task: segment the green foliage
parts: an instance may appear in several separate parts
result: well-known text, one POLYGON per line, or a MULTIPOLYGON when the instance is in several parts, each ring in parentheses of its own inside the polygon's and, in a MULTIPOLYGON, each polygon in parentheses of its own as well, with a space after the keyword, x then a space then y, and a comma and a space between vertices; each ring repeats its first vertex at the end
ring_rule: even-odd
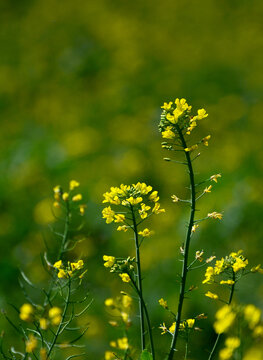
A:
POLYGON ((144 350, 140 356, 140 359, 138 360, 152 360, 152 355, 146 350, 144 350))

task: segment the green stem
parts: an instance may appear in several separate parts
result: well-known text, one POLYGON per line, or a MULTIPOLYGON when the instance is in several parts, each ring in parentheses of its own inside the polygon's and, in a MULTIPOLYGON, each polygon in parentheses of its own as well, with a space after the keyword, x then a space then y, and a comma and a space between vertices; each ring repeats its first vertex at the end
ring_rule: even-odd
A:
POLYGON ((145 348, 145 332, 144 317, 143 304, 142 297, 143 299, 142 285, 141 266, 140 261, 139 240, 137 226, 136 220, 132 204, 131 206, 132 218, 133 222, 134 238, 135 242, 136 254, 137 274, 137 285, 141 296, 139 296, 139 314, 140 318, 141 338, 141 342, 142 352, 145 348))
MULTIPOLYGON (((195 207, 196 198, 195 187, 194 174, 191 160, 189 152, 184 152, 185 154, 187 164, 189 173, 190 184, 191 198, 191 209, 189 222, 185 241, 184 246, 184 257, 181 276, 181 283, 180 290, 178 307, 177 311, 175 331, 172 340, 168 357, 168 360, 172 360, 174 356, 175 349, 178 336, 184 299, 186 282, 187 275, 188 269, 188 260, 190 241, 192 229, 194 223, 195 207)), ((183 149, 188 148, 186 143, 180 127, 177 124, 176 126, 183 149)))
POLYGON ((69 228, 69 215, 70 211, 68 201, 66 204, 67 213, 66 211, 66 218, 64 230, 60 248, 58 253, 56 261, 60 260, 61 257, 64 251, 64 248, 67 241, 69 228))
POLYGON ((149 315, 146 304, 145 303, 141 293, 140 292, 134 280, 130 277, 131 279, 132 285, 133 283, 134 288, 138 295, 141 300, 144 310, 145 313, 147 326, 150 340, 150 344, 152 356, 153 360, 155 360, 155 356, 154 343, 153 341, 152 330, 149 315))
MULTIPOLYGON (((69 204, 67 203, 66 205, 67 209, 65 223, 63 235, 61 242, 61 244, 56 258, 55 261, 59 261, 65 249, 64 248, 68 238, 69 226, 69 212, 70 214, 69 204)), ((49 301, 50 303, 50 296, 53 288, 54 282, 54 277, 53 277, 50 284, 48 291, 44 300, 44 306, 46 306, 49 301)))
MULTIPOLYGON (((211 360, 213 356, 219 340, 221 335, 222 334, 218 334, 215 341, 214 345, 210 353, 208 360, 211 360)), ((227 305, 230 305, 232 301, 235 287, 235 282, 231 287, 229 298, 227 302, 227 305)), ((232 276, 233 281, 235 281, 235 275, 234 270, 232 276)))
POLYGON ((60 333, 62 326, 63 323, 65 319, 66 314, 70 300, 71 288, 71 281, 69 278, 68 285, 68 291, 66 300, 64 309, 62 315, 60 323, 55 334, 51 345, 49 349, 49 351, 47 355, 47 359, 49 359, 52 351, 56 343, 57 339, 60 334, 60 333))

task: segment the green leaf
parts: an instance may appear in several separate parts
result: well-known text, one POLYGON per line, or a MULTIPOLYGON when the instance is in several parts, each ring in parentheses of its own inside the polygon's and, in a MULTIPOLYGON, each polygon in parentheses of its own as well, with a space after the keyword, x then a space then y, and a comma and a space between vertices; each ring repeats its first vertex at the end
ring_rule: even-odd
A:
POLYGON ((146 350, 145 350, 141 353, 140 360, 152 360, 153 358, 151 354, 146 350))

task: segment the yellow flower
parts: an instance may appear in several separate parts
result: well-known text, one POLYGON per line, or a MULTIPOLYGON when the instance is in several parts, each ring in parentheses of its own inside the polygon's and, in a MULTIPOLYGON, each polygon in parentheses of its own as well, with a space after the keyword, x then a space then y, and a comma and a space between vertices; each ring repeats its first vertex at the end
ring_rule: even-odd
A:
POLYGON ((167 332, 167 328, 165 324, 165 323, 161 324, 159 327, 162 331, 161 335, 165 334, 167 332))
POLYGON ((122 300, 122 304, 124 308, 130 308, 132 304, 132 298, 128 295, 123 295, 122 300))
MULTIPOLYGON (((169 113, 167 113, 166 118, 167 120, 174 124, 176 124, 177 120, 176 118, 175 120, 175 117, 169 113)), ((172 128, 171 126, 170 128, 172 128)), ((170 131, 169 129, 168 131, 170 131)))
POLYGON ((131 198, 130 196, 127 200, 123 200, 122 203, 124 205, 128 205, 128 204, 132 205, 136 205, 141 202, 142 202, 143 198, 142 200, 142 197, 139 197, 135 198, 131 196, 131 198))
POLYGON ((152 235, 154 232, 149 230, 150 229, 146 228, 142 231, 138 231, 140 232, 138 234, 144 237, 148 237, 152 235))
POLYGON ((54 207, 56 208, 60 208, 60 205, 58 201, 55 201, 53 204, 54 207))
POLYGON ((214 273, 215 275, 219 275, 222 271, 223 273, 224 268, 224 264, 225 264, 224 258, 221 258, 221 260, 217 260, 214 267, 214 273))
POLYGON ((254 273, 258 272, 259 273, 263 274, 263 269, 261 268, 261 264, 256 265, 258 266, 252 267, 250 271, 254 273))
POLYGON ((151 207, 146 205, 143 203, 141 205, 141 210, 140 208, 139 213, 142 219, 144 219, 148 216, 147 211, 151 209, 151 207))
POLYGON ((193 225, 192 228, 191 232, 192 230, 192 232, 196 232, 196 229, 200 226, 198 225, 193 225))
POLYGON ((202 257, 204 253, 203 249, 202 251, 196 251, 195 258, 196 259, 200 261, 201 263, 203 260, 203 258, 202 257))
POLYGON ((210 185, 204 189, 204 193, 211 193, 212 185, 210 185))
POLYGON ((237 337, 228 337, 225 342, 226 347, 233 349, 235 349, 239 347, 240 345, 240 339, 237 337))
POLYGON ((217 183, 217 179, 220 178, 221 178, 221 174, 214 174, 216 175, 212 175, 210 178, 211 181, 213 181, 217 183))
POLYGON ((123 214, 117 214, 116 213, 114 222, 119 223, 126 221, 125 220, 125 215, 123 214))
POLYGON ((208 146, 208 140, 210 140, 211 136, 212 135, 209 135, 205 137, 201 140, 205 146, 208 146))
POLYGON ((62 310, 58 307, 53 307, 51 308, 50 309, 48 314, 51 321, 52 325, 56 325, 55 326, 59 325, 62 319, 61 313, 62 315, 62 310))
POLYGON ((217 256, 210 256, 210 257, 206 259, 206 263, 209 263, 213 261, 216 257, 217 256))
POLYGON ((178 202, 180 200, 176 195, 172 195, 171 198, 172 198, 172 202, 178 202))
POLYGON ((131 280, 129 275, 126 273, 122 273, 118 275, 121 277, 121 278, 123 282, 127 282, 127 283, 131 281, 129 280, 131 280))
POLYGON ((61 187, 62 186, 58 185, 53 188, 54 194, 54 199, 58 201, 60 200, 61 191, 61 187))
POLYGON ((150 194, 149 199, 150 201, 157 202, 159 199, 158 192, 156 191, 154 191, 150 194))
POLYGON ((174 103, 170 101, 169 103, 164 102, 164 105, 160 107, 163 108, 165 110, 170 110, 170 109, 172 105, 174 103))
POLYGON ((121 311, 121 314, 120 312, 123 322, 127 323, 131 320, 129 318, 129 314, 127 312, 121 311))
POLYGON ((110 206, 105 208, 102 211, 103 218, 107 219, 106 220, 107 225, 108 224, 112 222, 113 221, 114 221, 115 212, 112 210, 110 206))
POLYGON ((129 346, 128 343, 128 338, 126 337, 121 338, 117 339, 117 344, 119 349, 123 350, 127 350, 129 346))
POLYGON ((113 298, 107 298, 104 302, 105 306, 111 307, 109 306, 114 306, 114 302, 113 298))
POLYGON ((34 335, 31 334, 30 333, 29 338, 26 342, 26 352, 29 353, 33 352, 37 347, 37 340, 34 336, 34 335))
POLYGON ((166 139, 171 139, 175 138, 175 134, 172 130, 172 127, 170 126, 168 126, 165 131, 162 132, 162 137, 166 139))
POLYGON ((152 213, 159 214, 165 212, 165 209, 160 209, 160 203, 158 203, 156 202, 153 209, 152 208, 152 213))
POLYGON ((105 260, 104 266, 107 267, 112 267, 114 264, 116 260, 116 258, 112 256, 104 255, 103 258, 104 262, 105 260))
POLYGON ((28 303, 24 303, 20 308, 20 316, 19 314, 20 319, 24 321, 29 322, 33 321, 34 313, 34 309, 32 305, 28 303))
POLYGON ((83 260, 80 260, 76 263, 72 263, 70 264, 72 271, 77 270, 79 270, 83 268, 84 267, 84 263, 83 260))
POLYGON ((79 187, 80 184, 78 184, 80 183, 74 180, 71 180, 69 184, 69 188, 70 190, 74 190, 75 188, 79 187))
POLYGON ((126 232, 128 230, 128 226, 126 225, 121 225, 123 226, 118 226, 117 231, 122 231, 126 232))
POLYGON ((40 318, 39 320, 40 328, 43 330, 47 330, 48 326, 48 320, 44 318, 40 318))
POLYGON ((220 219, 220 221, 223 217, 223 214, 221 213, 215 212, 211 212, 213 213, 208 213, 207 217, 208 216, 210 218, 216 219, 220 219))
POLYGON ((160 301, 158 301, 161 306, 165 309, 167 309, 168 308, 167 301, 166 301, 162 298, 160 299, 158 300, 160 301))
POLYGON ((247 259, 245 260, 240 259, 242 258, 236 257, 235 260, 236 260, 234 264, 232 265, 234 272, 236 272, 244 268, 248 265, 248 261, 247 259))
POLYGON ((200 120, 207 117, 209 115, 207 114, 205 109, 200 109, 196 112, 198 113, 197 117, 199 121, 200 120))
POLYGON ((191 152, 197 149, 198 147, 198 145, 196 144, 194 145, 193 145, 190 147, 188 147, 184 149, 186 153, 187 152, 191 152))
POLYGON ((223 280, 219 282, 221 283, 219 284, 223 284, 232 285, 236 282, 235 281, 231 280, 225 280, 227 281, 223 280))
POLYGON ((186 99, 183 98, 181 99, 176 98, 175 103, 177 107, 177 110, 181 112, 183 112, 187 110, 191 111, 192 106, 188 106, 187 101, 186 103, 186 99))
POLYGON ((255 327, 253 332, 253 336, 256 337, 263 337, 263 326, 261 325, 259 325, 255 327))
POLYGON ((259 323, 261 316, 261 310, 252 304, 248 304, 244 309, 244 316, 248 323, 250 328, 253 329, 259 323))
POLYGON ((72 201, 76 202, 82 200, 82 194, 78 194, 72 197, 72 201))
POLYGON ((63 260, 58 260, 60 261, 55 262, 53 266, 54 267, 58 269, 59 269, 63 266, 62 261, 63 260))
POLYGON ((215 300, 218 299, 218 295, 209 291, 204 295, 210 298, 215 300))
POLYGON ((195 323, 195 319, 187 319, 186 321, 188 328, 193 328, 193 327, 195 323))
POLYGON ((169 327, 169 331, 172 333, 176 332, 175 331, 176 322, 175 322, 169 327))
POLYGON ((86 207, 86 205, 82 204, 83 205, 79 205, 79 210, 81 215, 84 215, 86 207))
POLYGON ((207 267, 205 275, 205 280, 202 281, 203 284, 208 283, 210 283, 213 279, 214 271, 213 267, 209 266, 210 267, 207 267))
POLYGON ((219 359, 222 360, 227 360, 231 359, 233 352, 234 351, 230 348, 224 348, 220 350, 219 355, 219 359))
POLYGON ((218 310, 215 316, 216 316, 216 321, 214 324, 214 328, 217 334, 220 334, 228 330, 230 326, 231 326, 235 319, 236 315, 234 312, 232 312, 231 306, 227 305, 225 305, 220 309, 218 310))
POLYGON ((67 272, 65 270, 61 269, 59 269, 59 271, 57 275, 59 279, 60 277, 60 279, 63 278, 67 278, 67 272))
POLYGON ((69 194, 66 192, 62 194, 62 197, 64 201, 67 201, 69 197, 69 194))
POLYGON ((112 360, 116 359, 115 354, 114 356, 113 352, 109 351, 106 351, 104 355, 105 359, 106 360, 112 360))

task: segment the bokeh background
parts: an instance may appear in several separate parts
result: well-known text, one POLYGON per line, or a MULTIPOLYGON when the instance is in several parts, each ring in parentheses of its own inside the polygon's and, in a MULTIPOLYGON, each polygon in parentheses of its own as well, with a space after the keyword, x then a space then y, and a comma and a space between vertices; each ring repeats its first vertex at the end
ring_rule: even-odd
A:
MULTIPOLYGON (((53 239, 48 226, 54 219, 51 211, 53 186, 59 184, 66 188, 70 179, 78 180, 87 205, 86 224, 82 234, 85 239, 77 249, 75 255, 86 257, 88 264, 88 286, 94 301, 86 320, 92 325, 85 339, 91 359, 100 359, 108 346, 108 341, 120 335, 107 324, 109 318, 103 304, 105 297, 117 295, 122 288, 119 280, 103 269, 102 254, 132 255, 133 243, 126 234, 119 234, 101 219, 102 195, 110 186, 141 181, 149 183, 160 192, 162 205, 166 208, 166 214, 153 218, 149 224, 156 234, 143 245, 144 286, 155 326, 154 336, 159 339, 158 351, 161 359, 170 339, 160 335, 159 324, 163 321, 172 322, 158 304, 159 297, 165 297, 174 309, 178 292, 179 248, 183 240, 188 208, 171 202, 170 195, 186 196, 187 176, 181 167, 161 160, 168 155, 160 146, 160 135, 157 128, 162 102, 184 96, 195 110, 204 107, 210 115, 197 130, 200 137, 211 134, 211 142, 194 165, 199 181, 219 172, 222 177, 211 193, 200 203, 200 217, 211 211, 224 211, 224 218, 221 222, 211 221, 202 224, 193 239, 192 252, 203 249, 208 256, 215 254, 220 257, 234 250, 243 248, 252 266, 262 262, 262 182, 263 154, 262 150, 263 76, 262 66, 263 50, 263 2, 258 0, 184 0, 155 0, 133 1, 107 0, 88 1, 50 0, 1 0, 0 5, 0 110, 1 124, 0 195, 1 199, 0 218, 0 275, 1 307, 9 310, 7 303, 11 302, 19 306, 24 302, 18 282, 18 269, 22 268, 33 281, 40 284, 47 279, 38 256, 44 249, 43 238, 53 239)), ((209 313, 201 331, 193 340, 192 359, 204 359, 214 336, 211 326, 217 305, 204 296, 205 286, 200 285, 204 271, 192 275, 191 283, 199 286, 185 306, 186 317, 201 312, 209 313)), ((243 280, 236 295, 239 301, 263 306, 263 290, 262 277, 257 275, 243 280)), ((10 326, 1 317, 0 324, 10 343, 19 344, 10 326)))

